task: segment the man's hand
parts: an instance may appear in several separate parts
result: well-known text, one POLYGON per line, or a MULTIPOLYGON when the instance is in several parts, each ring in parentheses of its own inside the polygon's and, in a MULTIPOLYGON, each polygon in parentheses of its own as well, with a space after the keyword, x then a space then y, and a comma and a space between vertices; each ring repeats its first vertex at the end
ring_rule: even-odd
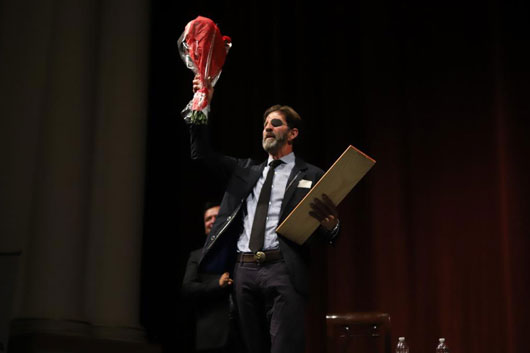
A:
POLYGON ((338 223, 338 212, 335 205, 331 200, 326 194, 322 194, 322 200, 316 198, 312 201, 310 205, 312 209, 309 213, 312 217, 316 218, 325 229, 329 231, 332 231, 338 223))
POLYGON ((229 276, 229 272, 224 272, 219 279, 219 286, 223 288, 229 285, 232 285, 233 281, 229 276))
MULTIPOLYGON (((205 81, 207 92, 206 91, 206 96, 208 103, 209 104, 210 104, 213 97, 214 89, 211 83, 211 81, 209 77, 205 80, 205 81)), ((203 88, 203 86, 201 82, 200 81, 198 73, 194 78, 193 81, 193 91, 194 93, 203 88)))

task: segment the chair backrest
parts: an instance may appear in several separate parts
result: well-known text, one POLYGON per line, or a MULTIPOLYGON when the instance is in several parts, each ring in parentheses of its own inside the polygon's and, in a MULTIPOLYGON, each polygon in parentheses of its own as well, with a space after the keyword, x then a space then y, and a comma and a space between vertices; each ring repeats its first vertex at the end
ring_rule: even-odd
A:
POLYGON ((389 314, 376 312, 356 312, 354 313, 331 313, 326 315, 327 337, 327 353, 391 353, 392 349, 390 318, 389 314))

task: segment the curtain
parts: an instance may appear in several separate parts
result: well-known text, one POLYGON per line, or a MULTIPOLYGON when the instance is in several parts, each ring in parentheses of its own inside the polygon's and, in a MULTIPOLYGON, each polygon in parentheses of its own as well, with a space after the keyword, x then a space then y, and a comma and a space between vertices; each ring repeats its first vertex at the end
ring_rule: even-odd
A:
MULTIPOLYGON (((311 6, 302 1, 254 3, 219 2, 214 6, 202 4, 173 6, 154 1, 150 115, 147 200, 148 206, 146 233, 153 234, 169 229, 174 238, 157 236, 149 241, 152 253, 176 251, 178 259, 150 261, 150 271, 171 266, 178 269, 172 291, 177 292, 187 253, 201 243, 200 202, 224 188, 214 177, 203 175, 189 163, 186 129, 178 114, 191 97, 191 74, 177 56, 174 44, 187 22, 199 15, 211 17, 234 42, 212 101, 212 143, 222 152, 237 156, 266 158, 260 147, 261 115, 266 108, 277 103, 292 105, 307 123, 295 153, 326 170, 350 143, 377 160, 377 164, 339 206, 343 231, 336 247, 315 251, 316 262, 309 320, 310 334, 308 351, 320 352, 326 341, 322 313, 379 311, 391 314, 393 342, 405 335, 413 351, 434 351, 439 337, 443 337, 454 352, 524 352, 526 347, 525 330, 528 326, 530 285, 527 273, 529 190, 528 94, 529 90, 528 5, 522 1, 458 2, 428 3, 416 1, 358 1, 345 5, 334 1, 311 6)), ((146 296, 146 304, 167 286, 154 279, 160 285, 146 296)), ((150 324, 165 322, 151 311, 150 324)))

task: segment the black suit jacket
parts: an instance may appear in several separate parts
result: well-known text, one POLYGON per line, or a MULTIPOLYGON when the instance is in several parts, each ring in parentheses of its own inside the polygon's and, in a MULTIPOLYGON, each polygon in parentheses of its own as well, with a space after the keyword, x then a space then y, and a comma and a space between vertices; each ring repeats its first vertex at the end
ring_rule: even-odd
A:
POLYGON ((219 274, 205 274, 199 272, 199 261, 202 253, 202 249, 198 249, 191 252, 187 264, 182 286, 182 293, 185 300, 189 303, 193 304, 196 325, 195 336, 195 347, 199 350, 214 349, 224 347, 228 341, 230 326, 229 321, 231 313, 230 312, 229 287, 221 288, 219 285, 219 274))
MULTIPOLYGON (((250 159, 240 159, 222 155, 214 152, 210 148, 208 138, 208 131, 206 126, 190 125, 191 149, 191 159, 203 160, 213 170, 215 174, 228 180, 226 189, 220 207, 219 213, 204 246, 200 262, 201 270, 211 273, 222 273, 226 271, 232 272, 237 252, 237 240, 242 232, 243 222, 242 212, 247 197, 252 190, 260 176, 265 166, 265 162, 260 163, 250 159)), ((308 266, 309 256, 307 246, 313 239, 308 240, 303 246, 299 245, 278 234, 280 249, 288 268, 291 280, 296 290, 306 296, 308 289, 308 266)), ((324 172, 319 168, 296 158, 294 167, 288 180, 281 208, 280 219, 280 224, 307 193, 310 189, 298 187, 299 180, 310 180, 314 186, 324 172)), ((323 235, 318 238, 333 242, 338 232, 330 233, 319 227, 318 232, 323 235)))

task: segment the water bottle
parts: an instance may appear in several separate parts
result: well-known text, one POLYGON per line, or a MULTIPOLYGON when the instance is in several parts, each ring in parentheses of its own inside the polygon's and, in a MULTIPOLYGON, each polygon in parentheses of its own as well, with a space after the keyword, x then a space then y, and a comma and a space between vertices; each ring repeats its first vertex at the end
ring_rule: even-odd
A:
POLYGON ((439 343, 436 349, 436 353, 449 353, 449 349, 447 345, 445 343, 445 338, 439 338, 439 343))
POLYGON ((399 337, 395 352, 396 353, 409 353, 409 349, 408 345, 405 340, 405 337, 399 337))

